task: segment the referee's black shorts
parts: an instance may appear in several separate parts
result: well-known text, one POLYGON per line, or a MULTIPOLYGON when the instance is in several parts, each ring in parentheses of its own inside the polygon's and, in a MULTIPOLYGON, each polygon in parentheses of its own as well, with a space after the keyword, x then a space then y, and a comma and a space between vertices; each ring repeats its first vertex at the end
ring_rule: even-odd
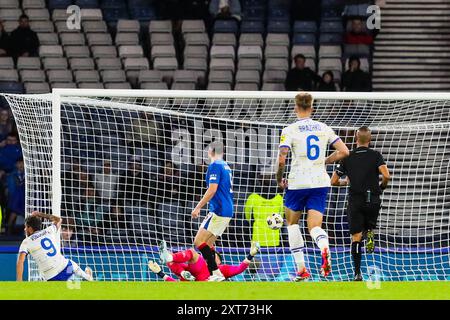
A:
POLYGON ((366 202, 365 196, 358 196, 350 195, 347 208, 347 214, 350 234, 356 234, 365 231, 373 229, 376 227, 378 217, 381 206, 381 201, 379 197, 373 197, 370 202, 366 202))

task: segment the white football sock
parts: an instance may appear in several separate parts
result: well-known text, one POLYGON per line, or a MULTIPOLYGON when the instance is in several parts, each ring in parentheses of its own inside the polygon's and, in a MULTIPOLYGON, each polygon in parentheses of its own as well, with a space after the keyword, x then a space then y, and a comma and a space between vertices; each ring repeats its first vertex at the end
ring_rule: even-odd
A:
POLYGON ((218 276, 224 277, 222 273, 219 268, 217 269, 212 272, 213 275, 218 276))
POLYGON ((294 224, 287 227, 288 233, 289 243, 291 252, 297 265, 298 270, 300 271, 305 267, 304 250, 304 241, 298 224, 294 224))
POLYGON ((71 262, 73 269, 74 274, 88 281, 90 281, 92 280, 92 276, 91 278, 88 274, 86 274, 72 259, 71 262))
POLYGON ((327 233, 320 227, 315 227, 311 229, 310 234, 311 236, 314 240, 316 244, 320 249, 322 252, 325 248, 329 248, 329 244, 328 237, 327 233))

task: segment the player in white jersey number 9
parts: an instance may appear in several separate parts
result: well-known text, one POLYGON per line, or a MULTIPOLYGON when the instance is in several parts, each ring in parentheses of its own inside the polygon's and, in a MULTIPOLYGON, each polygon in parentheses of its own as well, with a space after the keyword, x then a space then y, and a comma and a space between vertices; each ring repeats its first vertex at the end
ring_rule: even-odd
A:
POLYGON ((41 276, 47 281, 65 281, 70 279, 75 275, 89 281, 93 281, 92 270, 88 267, 83 271, 74 261, 67 259, 61 254, 60 245, 60 231, 62 219, 56 216, 37 212, 33 212, 30 216, 25 219, 25 231, 26 237, 23 241, 20 247, 16 270, 16 275, 17 281, 22 281, 23 277, 24 263, 27 255, 31 255, 36 263, 41 276), (44 229, 40 228, 42 224, 41 219, 46 219, 52 222, 50 226, 44 229))
POLYGON ((280 188, 285 189, 284 202, 288 227, 288 233, 290 248, 298 269, 294 281, 306 280, 311 275, 305 266, 304 253, 304 241, 298 223, 302 213, 307 211, 307 225, 311 236, 321 251, 322 259, 321 272, 322 276, 327 276, 331 270, 331 259, 327 234, 321 227, 326 205, 327 196, 330 186, 330 178, 326 171, 326 165, 339 161, 349 155, 349 151, 347 147, 329 126, 325 124, 311 119, 313 108, 313 97, 307 93, 300 93, 295 98, 295 106, 294 111, 299 120, 283 129, 279 149, 277 176, 277 181, 280 188), (292 158, 291 167, 287 180, 283 178, 287 156, 290 150, 292 158), (326 153, 329 145, 336 149, 330 156, 326 157, 326 153))

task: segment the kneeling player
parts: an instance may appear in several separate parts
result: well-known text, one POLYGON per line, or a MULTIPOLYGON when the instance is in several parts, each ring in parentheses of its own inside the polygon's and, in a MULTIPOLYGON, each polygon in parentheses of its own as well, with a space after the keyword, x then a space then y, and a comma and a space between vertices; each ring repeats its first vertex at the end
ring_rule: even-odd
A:
MULTIPOLYGON (((167 265, 173 273, 179 277, 181 281, 206 281, 209 279, 210 275, 207 264, 204 258, 192 249, 174 253, 168 252, 165 242, 163 242, 160 247, 162 248, 161 256, 165 256, 170 262, 167 262, 167 265)), ((238 266, 236 266, 221 264, 221 259, 218 253, 215 252, 217 265, 224 276, 227 279, 242 273, 247 269, 251 261, 260 249, 259 244, 254 242, 251 247, 250 252, 246 259, 238 266)), ((148 265, 152 272, 157 274, 166 281, 177 281, 163 272, 162 272, 161 268, 156 262, 150 261, 148 265)))
POLYGON ((17 281, 22 281, 23 277, 24 263, 26 257, 29 253, 35 261, 41 274, 46 281, 67 281, 74 275, 79 276, 88 281, 93 281, 92 270, 88 267, 83 271, 74 261, 66 259, 60 252, 60 231, 62 219, 59 217, 38 212, 33 212, 32 215, 25 219, 25 229, 26 237, 20 246, 16 272, 17 276, 17 281), (53 224, 42 231, 41 227, 41 218, 50 220, 53 224))

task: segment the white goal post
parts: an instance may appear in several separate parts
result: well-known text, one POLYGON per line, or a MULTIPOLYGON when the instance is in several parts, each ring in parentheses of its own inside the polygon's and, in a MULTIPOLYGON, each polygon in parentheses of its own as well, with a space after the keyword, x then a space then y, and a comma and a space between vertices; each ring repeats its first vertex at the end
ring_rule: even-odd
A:
MULTIPOLYGON (((244 273, 236 277, 233 281, 288 281, 296 271, 289 249, 286 228, 274 232, 264 225, 267 212, 282 212, 282 196, 273 179, 281 129, 294 121, 293 102, 296 92, 271 92, 54 89, 53 93, 45 95, 5 95, 14 115, 23 149, 26 172, 26 213, 37 210, 62 216, 65 222, 62 234, 62 252, 83 266, 91 265, 99 280, 122 280, 135 281, 158 280, 146 267, 147 260, 157 260, 157 243, 165 239, 172 250, 190 248, 200 221, 191 221, 190 212, 205 189, 204 175, 207 163, 206 149, 210 142, 221 139, 225 145, 225 158, 233 170, 236 216, 216 247, 227 264, 238 264, 248 252, 251 240, 262 242, 261 253, 244 273), (252 204, 257 197, 262 198, 263 207, 252 204)), ((382 196, 382 208, 376 233, 376 253, 363 255, 363 272, 366 279, 376 277, 382 280, 450 280, 450 93, 376 93, 312 92, 314 99, 314 118, 331 126, 350 148, 354 148, 354 132, 362 125, 368 125, 373 131, 372 147, 382 153, 392 173, 392 183, 382 196)), ((333 256, 332 280, 349 280, 353 276, 346 211, 347 187, 330 189, 323 226, 329 233, 333 256)), ((320 256, 307 232, 303 218, 301 223, 307 249, 306 258, 314 280, 322 280, 318 271, 320 256)), ((37 280, 39 276, 31 263, 30 279, 37 280)), ((327 166, 330 175, 335 166, 327 166)))

